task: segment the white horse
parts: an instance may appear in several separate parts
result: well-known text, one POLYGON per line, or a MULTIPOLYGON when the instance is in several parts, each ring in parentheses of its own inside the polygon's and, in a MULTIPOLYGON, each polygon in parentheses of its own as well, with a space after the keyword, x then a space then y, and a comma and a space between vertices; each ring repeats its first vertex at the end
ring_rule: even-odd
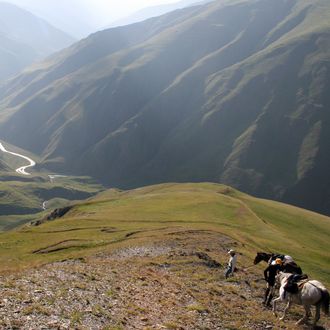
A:
POLYGON ((300 324, 308 320, 308 319, 311 314, 310 307, 315 304, 316 308, 316 311, 313 324, 315 327, 320 318, 320 310, 322 305, 325 314, 329 316, 329 293, 322 283, 318 281, 314 280, 306 280, 300 283, 301 285, 298 284, 298 293, 290 293, 284 290, 289 278, 293 274, 280 272, 277 276, 277 280, 280 284, 279 297, 273 300, 273 312, 277 317, 276 310, 276 305, 278 301, 288 302, 284 310, 284 313, 280 320, 284 320, 286 314, 290 307, 292 303, 304 306, 305 311, 305 315, 295 324, 300 324))

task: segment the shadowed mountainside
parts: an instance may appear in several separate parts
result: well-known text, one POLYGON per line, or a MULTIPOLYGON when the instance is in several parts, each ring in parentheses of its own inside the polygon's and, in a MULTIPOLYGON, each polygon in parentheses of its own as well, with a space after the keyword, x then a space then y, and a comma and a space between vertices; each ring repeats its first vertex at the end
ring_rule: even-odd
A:
POLYGON ((8 166, 4 161, 0 160, 0 171, 5 171, 9 170, 9 167, 8 166))
POLYGON ((218 1, 207 5, 188 8, 137 24, 103 31, 95 34, 9 81, 0 88, 0 138, 41 155, 44 165, 57 172, 85 174, 95 177, 112 186, 131 187, 166 181, 213 181, 224 182, 255 195, 281 200, 330 215, 330 155, 330 133, 328 129, 330 122, 329 70, 330 50, 330 3, 325 0, 247 0, 234 1, 218 1))

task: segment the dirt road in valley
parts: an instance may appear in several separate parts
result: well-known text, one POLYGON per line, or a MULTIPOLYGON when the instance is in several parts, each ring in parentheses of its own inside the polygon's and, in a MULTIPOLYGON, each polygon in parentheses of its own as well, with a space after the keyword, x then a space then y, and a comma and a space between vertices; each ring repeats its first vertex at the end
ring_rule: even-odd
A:
POLYGON ((4 147, 2 143, 0 143, 0 150, 4 152, 24 159, 28 161, 29 163, 29 165, 23 166, 16 169, 16 172, 22 175, 31 175, 30 173, 26 172, 26 169, 32 167, 34 167, 36 164, 36 162, 30 158, 26 156, 13 152, 9 151, 4 147))

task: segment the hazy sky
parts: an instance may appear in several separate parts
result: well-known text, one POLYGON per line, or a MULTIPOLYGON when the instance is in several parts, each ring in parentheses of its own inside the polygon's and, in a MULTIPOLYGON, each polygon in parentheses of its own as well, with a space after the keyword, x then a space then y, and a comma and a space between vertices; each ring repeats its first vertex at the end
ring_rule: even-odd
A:
POLYGON ((43 18, 55 26, 78 38, 86 36, 90 33, 107 26, 113 22, 128 16, 142 8, 164 4, 179 2, 179 0, 0 0, 1 1, 12 3, 27 10, 40 17, 43 18))
POLYGON ((179 2, 179 0, 0 0, 3 1, 14 3, 19 6, 29 9, 35 9, 40 11, 44 10, 45 11, 48 6, 49 9, 62 8, 71 6, 71 9, 76 9, 78 13, 82 13, 89 14, 94 23, 100 26, 107 24, 114 20, 124 17, 142 8, 162 4, 179 2))

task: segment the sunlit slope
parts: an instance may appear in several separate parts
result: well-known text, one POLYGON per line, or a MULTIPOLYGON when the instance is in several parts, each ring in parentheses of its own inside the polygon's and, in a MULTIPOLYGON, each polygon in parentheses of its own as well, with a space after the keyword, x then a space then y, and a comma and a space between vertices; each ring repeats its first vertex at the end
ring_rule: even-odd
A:
POLYGON ((83 256, 93 251, 115 247, 119 244, 145 244, 152 239, 166 240, 166 232, 170 229, 196 229, 223 233, 244 244, 243 252, 251 257, 251 265, 253 255, 257 250, 276 251, 291 254, 303 267, 305 271, 329 282, 329 250, 330 218, 286 205, 254 198, 222 185, 203 183, 205 184, 169 184, 153 186, 129 191, 107 191, 86 202, 76 206, 62 218, 44 224, 38 227, 25 227, 16 231, 1 234, 0 258, 2 270, 41 263, 76 256, 83 256), (14 248, 17 255, 11 255, 14 248))

